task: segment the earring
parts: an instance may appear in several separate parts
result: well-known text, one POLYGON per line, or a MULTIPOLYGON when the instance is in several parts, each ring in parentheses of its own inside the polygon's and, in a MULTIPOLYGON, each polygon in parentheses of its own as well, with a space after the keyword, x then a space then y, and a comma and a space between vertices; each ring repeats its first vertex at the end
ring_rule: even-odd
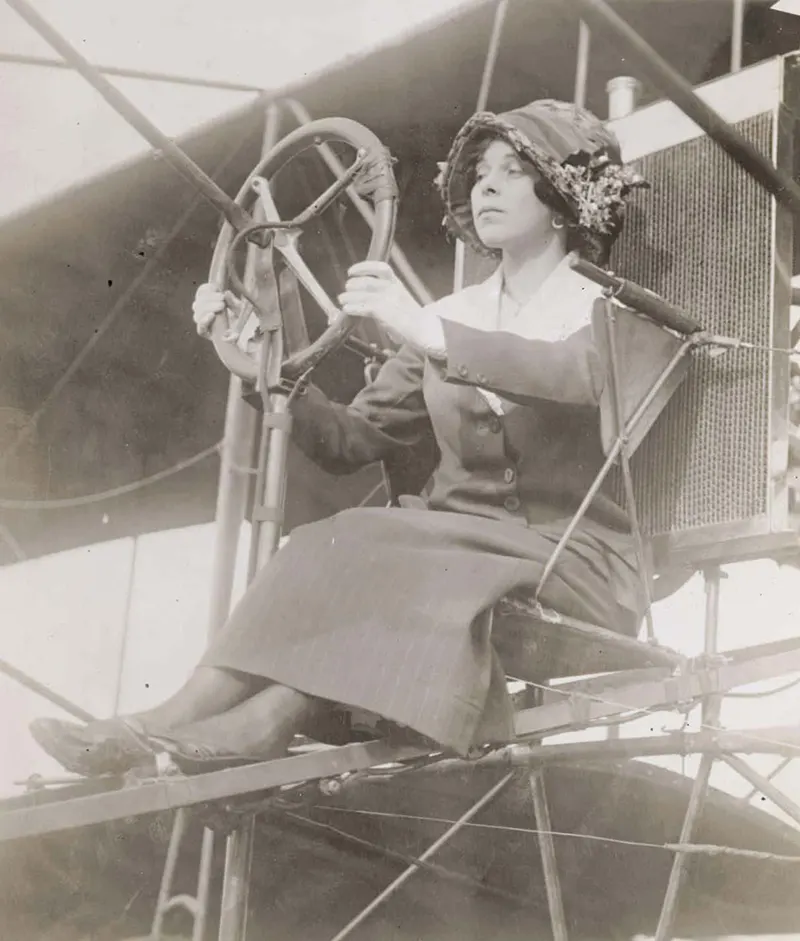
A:
POLYGON ((563 217, 559 215, 555 215, 552 220, 552 225, 553 229, 558 230, 563 229, 565 225, 565 221, 563 217))

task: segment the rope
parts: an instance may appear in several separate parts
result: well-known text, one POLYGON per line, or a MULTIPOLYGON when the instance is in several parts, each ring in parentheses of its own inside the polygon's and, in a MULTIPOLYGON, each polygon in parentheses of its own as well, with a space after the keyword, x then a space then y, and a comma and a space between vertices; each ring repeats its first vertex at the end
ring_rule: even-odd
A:
POLYGON ((0 498, 0 509, 20 511, 56 510, 89 505, 133 492, 177 474, 201 462, 210 456, 220 451, 222 445, 221 441, 195 455, 168 468, 134 482, 103 491, 72 498, 48 500, 17 500, 0 498))
MULTIPOLYGON (((794 759, 785 756, 774 769, 764 777, 766 781, 773 783, 776 777, 789 766, 794 759)), ((747 795, 742 799, 744 803, 748 803, 756 796, 761 795, 761 790, 757 787, 753 787, 747 795)))

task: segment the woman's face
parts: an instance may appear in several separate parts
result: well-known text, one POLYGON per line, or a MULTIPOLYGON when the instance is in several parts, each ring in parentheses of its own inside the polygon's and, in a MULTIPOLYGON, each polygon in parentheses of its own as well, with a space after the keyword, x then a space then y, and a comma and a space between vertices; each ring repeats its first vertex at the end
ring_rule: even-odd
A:
POLYGON ((485 148, 476 165, 475 180, 471 193, 471 210, 476 231, 480 239, 488 248, 500 250, 523 250, 543 242, 553 236, 553 211, 538 199, 534 189, 537 178, 535 170, 522 162, 510 144, 501 140, 492 140, 485 148))

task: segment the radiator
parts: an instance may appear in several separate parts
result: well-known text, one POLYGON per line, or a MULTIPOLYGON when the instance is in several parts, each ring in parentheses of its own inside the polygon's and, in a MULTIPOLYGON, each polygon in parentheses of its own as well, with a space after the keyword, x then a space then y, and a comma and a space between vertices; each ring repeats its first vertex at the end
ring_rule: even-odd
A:
MULTIPOLYGON (((624 231, 611 258, 612 269, 686 309, 710 331, 765 346, 789 347, 793 239, 791 215, 670 102, 658 103, 613 123, 622 142, 625 159, 634 161, 653 188, 634 197, 624 231)), ((784 354, 738 350, 714 357, 699 351, 683 383, 633 457, 633 472, 639 515, 662 563, 729 561, 776 553, 798 545, 787 483, 789 362, 784 354)), ((704 86, 700 93, 758 149, 791 173, 798 56, 771 60, 704 86)))

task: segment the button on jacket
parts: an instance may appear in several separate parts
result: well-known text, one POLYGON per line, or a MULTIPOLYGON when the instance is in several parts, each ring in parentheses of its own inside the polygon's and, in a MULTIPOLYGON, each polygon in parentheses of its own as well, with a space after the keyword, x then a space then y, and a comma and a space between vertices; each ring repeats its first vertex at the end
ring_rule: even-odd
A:
MULTIPOLYGON (((514 321, 514 333, 488 329, 499 306, 500 274, 427 307, 426 313, 441 316, 446 340, 446 357, 434 358, 406 345, 348 407, 331 403, 314 388, 295 405, 295 440, 312 459, 333 473, 346 473, 376 460, 386 460, 394 474, 420 485, 433 469, 427 500, 430 509, 466 512, 523 525, 568 516, 578 507, 605 459, 600 440, 598 403, 605 381, 604 368, 594 342, 590 316, 599 290, 572 271, 565 259, 514 321), (435 468, 415 466, 414 454, 427 444, 430 455, 432 438, 439 458, 435 468), (502 414, 497 416, 489 401, 493 398, 503 403, 502 414)), ((620 532, 629 530, 627 516, 604 488, 589 508, 587 517, 620 532)))

